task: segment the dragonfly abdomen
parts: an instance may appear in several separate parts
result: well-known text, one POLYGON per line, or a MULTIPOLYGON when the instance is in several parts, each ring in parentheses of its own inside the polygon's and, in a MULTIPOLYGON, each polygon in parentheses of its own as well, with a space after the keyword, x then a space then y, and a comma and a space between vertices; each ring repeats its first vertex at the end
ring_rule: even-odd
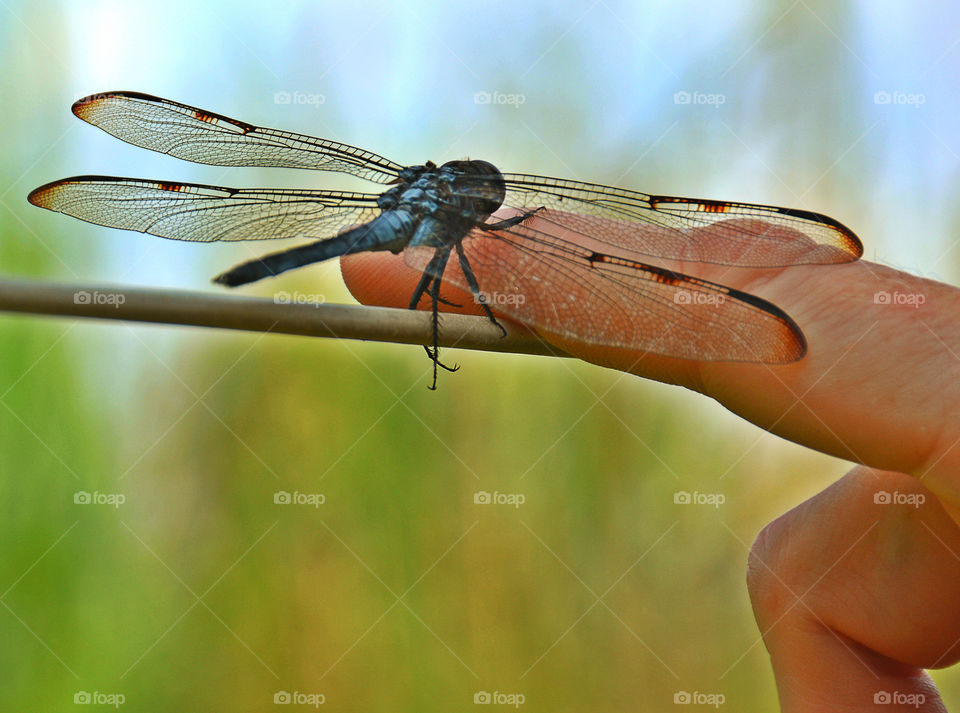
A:
POLYGON ((352 253, 387 250, 398 253, 409 243, 417 224, 415 217, 407 210, 392 210, 383 213, 369 223, 347 230, 336 236, 283 251, 266 255, 239 265, 213 279, 216 283, 232 287, 249 283, 309 264, 352 253))

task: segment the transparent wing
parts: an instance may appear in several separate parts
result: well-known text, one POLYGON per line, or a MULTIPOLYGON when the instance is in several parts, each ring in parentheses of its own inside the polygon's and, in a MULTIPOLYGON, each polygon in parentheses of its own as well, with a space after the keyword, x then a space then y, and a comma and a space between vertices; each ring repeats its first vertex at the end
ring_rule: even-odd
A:
POLYGON ((73 104, 72 110, 78 117, 128 143, 190 161, 210 165, 302 168, 343 172, 381 183, 388 183, 396 178, 401 166, 377 154, 344 144, 300 134, 255 126, 218 114, 168 100, 136 92, 111 92, 82 98, 73 104))
POLYGON ((33 190, 27 199, 35 205, 104 226, 132 230, 170 239, 203 242, 253 240, 280 238, 322 238, 336 233, 350 225, 367 222, 381 213, 376 203, 377 196, 363 193, 284 189, 239 189, 188 183, 165 182, 105 176, 79 176, 50 183, 33 190))
MULTIPOLYGON (((539 331, 589 343, 693 360, 786 363, 800 359, 807 352, 803 334, 791 318, 775 305, 742 291, 648 264, 602 254, 522 224, 502 231, 474 230, 461 244, 478 281, 483 298, 491 308, 539 331)), ((428 264, 433 248, 406 248, 406 263, 421 270, 428 264)), ((469 283, 452 257, 443 278, 469 293, 469 283)))
POLYGON ((600 242, 608 252, 621 255, 755 267, 839 263, 857 260, 863 253, 862 244, 855 234, 839 222, 827 216, 807 211, 772 206, 649 195, 634 191, 569 180, 522 174, 504 174, 507 191, 504 204, 522 211, 547 208, 543 218, 589 242, 600 242), (651 225, 662 229, 655 232, 644 230, 651 225))

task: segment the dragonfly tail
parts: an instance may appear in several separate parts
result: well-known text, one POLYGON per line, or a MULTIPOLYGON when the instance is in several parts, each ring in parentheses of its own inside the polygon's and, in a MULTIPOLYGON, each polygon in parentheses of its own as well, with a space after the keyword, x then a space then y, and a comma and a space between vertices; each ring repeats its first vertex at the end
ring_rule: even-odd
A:
POLYGON ((371 246, 369 240, 364 239, 368 233, 366 225, 342 233, 337 236, 263 256, 238 265, 214 278, 213 282, 230 287, 234 287, 254 282, 264 278, 274 276, 292 269, 347 254, 380 249, 387 249, 391 246, 371 246))

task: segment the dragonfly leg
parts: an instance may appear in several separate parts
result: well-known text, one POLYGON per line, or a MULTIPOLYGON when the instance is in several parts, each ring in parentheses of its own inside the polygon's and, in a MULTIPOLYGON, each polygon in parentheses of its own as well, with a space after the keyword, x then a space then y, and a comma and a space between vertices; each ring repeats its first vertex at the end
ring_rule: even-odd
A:
POLYGON ((410 301, 410 309, 415 309, 421 298, 424 294, 430 294, 432 309, 432 347, 424 346, 425 351, 433 363, 433 381, 430 390, 436 390, 438 371, 438 367, 451 372, 456 371, 460 368, 458 364, 452 367, 443 364, 439 359, 439 303, 451 304, 441 298, 439 294, 441 278, 450 254, 449 250, 438 249, 425 269, 410 301))
MULTIPOLYGON (((438 309, 439 299, 439 290, 441 282, 440 277, 434 277, 431 287, 433 326, 433 349, 426 348, 427 354, 430 356, 433 363, 433 382, 430 388, 432 390, 436 390, 438 367, 450 372, 454 372, 460 369, 460 365, 449 366, 442 363, 439 359, 439 313, 438 309)), ((442 260, 445 264, 446 259, 442 260)))
POLYGON ((458 308, 462 307, 462 305, 451 301, 446 299, 442 297, 438 294, 436 298, 437 302, 449 306, 458 308))
MULTIPOLYGON (((417 305, 424 294, 429 294, 432 277, 425 271, 414 293, 409 305, 409 309, 416 309, 417 305)), ((439 303, 458 308, 463 305, 444 299, 438 295, 436 299, 439 303)))
POLYGON ((543 209, 542 207, 527 211, 519 215, 510 218, 504 219, 494 223, 488 224, 482 224, 482 228, 486 230, 500 230, 514 226, 521 223, 539 211, 543 209))
POLYGON ((472 293, 486 315, 489 319, 500 331, 503 338, 508 334, 505 329, 497 320, 480 290, 479 285, 460 242, 457 242, 455 246, 462 271, 472 293))
POLYGON ((415 289, 409 304, 409 309, 415 310, 421 298, 427 291, 430 287, 433 277, 430 272, 430 268, 434 263, 436 259, 436 254, 427 269, 425 269, 415 289))

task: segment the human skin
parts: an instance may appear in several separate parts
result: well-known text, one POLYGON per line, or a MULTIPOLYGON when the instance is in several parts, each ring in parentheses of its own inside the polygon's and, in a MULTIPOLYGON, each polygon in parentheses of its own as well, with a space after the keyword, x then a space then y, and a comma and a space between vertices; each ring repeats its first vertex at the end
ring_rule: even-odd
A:
MULTIPOLYGON (((860 464, 837 482, 768 525, 755 540, 748 562, 748 585, 755 615, 771 659, 784 713, 875 710, 946 711, 925 669, 951 666, 960 658, 960 290, 863 260, 845 264, 756 269, 674 263, 665 266, 748 292, 780 306, 797 322, 808 342, 806 357, 786 365, 686 361, 588 344, 573 338, 541 333, 541 338, 586 361, 699 391, 759 426, 795 442, 860 464), (878 493, 894 493, 912 504, 877 502, 878 493), (883 294, 908 296, 904 304, 883 303, 883 294), (883 704, 883 694, 900 696, 883 704)), ((398 255, 369 253, 341 258, 341 269, 348 287, 361 303, 405 308, 419 277, 398 255)), ((461 309, 443 305, 444 310, 480 313, 471 296, 445 284, 442 294, 461 309)))

